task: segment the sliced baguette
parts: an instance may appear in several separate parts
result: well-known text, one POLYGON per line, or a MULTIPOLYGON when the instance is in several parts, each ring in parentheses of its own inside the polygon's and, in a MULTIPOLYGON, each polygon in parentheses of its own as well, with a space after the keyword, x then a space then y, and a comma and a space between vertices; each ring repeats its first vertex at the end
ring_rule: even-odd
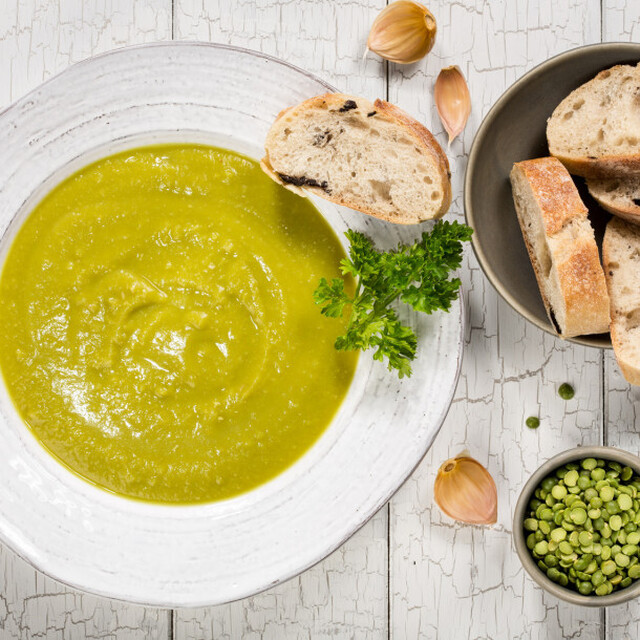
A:
POLYGON ((333 202, 394 223, 411 224, 442 217, 448 209, 451 201, 450 171, 446 155, 428 130, 397 107, 381 100, 372 103, 362 98, 340 94, 324 94, 281 112, 268 133, 265 144, 266 154, 260 166, 276 181, 299 192, 304 189, 333 202))
POLYGON ((611 304, 611 339, 618 364, 626 380, 633 385, 640 385, 640 228, 615 217, 607 224, 603 244, 603 260, 611 304))
POLYGON ((594 78, 569 94, 554 111, 547 125, 547 136, 550 153, 560 159, 571 173, 587 177, 601 177, 630 175, 640 171, 640 64, 636 66, 619 65, 601 72, 594 78))
POLYGON ((563 338, 586 334, 605 333, 609 328, 609 301, 604 277, 592 228, 587 217, 587 211, 569 174, 562 164, 555 158, 541 158, 515 163, 510 175, 515 206, 525 243, 533 266, 544 304, 551 321, 563 338))
POLYGON ((599 179, 588 179, 587 184, 590 194, 606 210, 615 215, 635 224, 640 224, 640 175, 621 178, 599 179))

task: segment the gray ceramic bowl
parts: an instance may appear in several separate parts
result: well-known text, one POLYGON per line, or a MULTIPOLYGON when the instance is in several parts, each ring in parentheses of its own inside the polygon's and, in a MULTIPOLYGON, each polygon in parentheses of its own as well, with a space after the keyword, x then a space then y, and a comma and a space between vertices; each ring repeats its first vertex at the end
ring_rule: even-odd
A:
MULTIPOLYGON (((542 329, 555 335, 555 331, 546 314, 517 220, 508 176, 514 162, 549 155, 546 139, 546 121, 560 101, 573 90, 596 75, 600 71, 616 64, 637 63, 640 59, 640 43, 605 43, 586 46, 563 53, 541 64, 526 74, 507 90, 491 109, 478 130, 470 154, 465 181, 464 203, 467 222, 474 230, 472 241, 477 258, 488 279, 500 294, 516 311, 542 329)), ((590 212, 590 217, 600 243, 609 214, 603 211, 588 194, 580 178, 575 181, 590 212)), ((597 347, 611 347, 609 334, 574 338, 574 342, 597 347)))
POLYGON ((567 450, 555 456, 542 465, 529 479, 523 487, 516 505, 513 522, 513 537, 517 554, 525 569, 537 584, 550 593, 565 601, 579 605, 596 607, 620 604, 640 596, 640 580, 634 581, 630 586, 606 596, 586 596, 554 582, 539 568, 526 545, 526 537, 523 525, 528 503, 535 490, 544 478, 566 463, 591 457, 615 461, 632 468, 640 476, 640 457, 616 448, 604 446, 586 446, 567 450))

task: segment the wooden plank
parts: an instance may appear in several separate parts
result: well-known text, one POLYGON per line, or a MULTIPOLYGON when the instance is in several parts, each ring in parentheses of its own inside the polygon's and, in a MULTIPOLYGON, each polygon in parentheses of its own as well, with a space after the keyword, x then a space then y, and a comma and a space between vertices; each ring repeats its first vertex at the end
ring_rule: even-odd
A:
MULTIPOLYGON (((5 106, 68 65, 94 54, 117 46, 168 38, 171 34, 171 0, 106 0, 90 3, 49 0, 20 0, 3 4, 0 14, 0 105, 5 106)), ((160 639, 169 638, 170 612, 130 605, 73 591, 37 572, 8 549, 0 548, 0 637, 20 639, 43 638, 54 640, 105 638, 111 640, 160 639)))
MULTIPOLYGON (((601 442, 601 352, 560 342, 526 322, 499 299, 482 274, 470 250, 462 272, 469 320, 465 357, 456 399, 444 426, 427 458, 392 502, 390 519, 391 537, 390 559, 391 637, 399 639, 418 637, 461 640, 465 638, 599 638, 602 631, 599 611, 576 608, 545 595, 524 572, 516 556, 511 537, 513 507, 524 482, 539 465, 555 453, 575 445, 601 442), (499 489, 499 520, 493 528, 460 526, 442 514, 433 502, 433 483, 440 463, 466 448, 490 469, 499 489), (567 404, 556 395, 557 386, 567 380, 576 386, 576 398, 567 404), (535 432, 524 427, 526 416, 540 414, 541 427, 535 432)), ((444 145, 447 141, 433 104, 433 81, 442 67, 458 63, 468 80, 473 103, 472 116, 461 140, 455 141, 449 150, 454 186, 453 216, 462 217, 462 187, 467 153, 483 115, 507 87, 530 68, 554 54, 600 38, 600 6, 598 0, 485 2, 433 0, 429 6, 439 23, 438 41, 426 60, 406 68, 391 65, 389 79, 390 100, 420 117, 444 145)))
POLYGON ((176 610, 174 631, 176 640, 203 640, 210 637, 219 640, 282 640, 291 638, 320 639, 351 638, 365 640, 387 637, 387 604, 386 599, 387 577, 387 532, 385 511, 375 517, 358 533, 327 559, 298 577, 256 596, 227 605, 194 609, 176 610))
MULTIPOLYGON (((640 413, 640 388, 629 385, 624 379, 616 363, 613 352, 606 352, 605 357, 605 443, 640 455, 640 440, 638 436, 638 428, 640 413)), ((640 38, 640 3, 634 1, 614 0, 603 0, 603 41, 629 41, 638 42, 640 38)), ((607 609, 606 616, 606 639, 611 640, 631 640, 640 637, 640 602, 636 600, 627 604, 607 609)))
MULTIPOLYGON (((175 627, 176 638, 266 639, 309 638, 359 638, 374 639, 387 637, 387 515, 384 509, 340 549, 327 559, 301 576, 255 597, 225 606, 177 611, 175 627)), ((368 28, 385 0, 341 0, 334 2, 267 0, 249 2, 231 0, 176 0, 174 31, 177 39, 196 39, 226 43, 262 51, 281 58, 316 74, 332 83, 341 90, 373 97, 384 96, 384 64, 372 59, 362 62, 368 28)))

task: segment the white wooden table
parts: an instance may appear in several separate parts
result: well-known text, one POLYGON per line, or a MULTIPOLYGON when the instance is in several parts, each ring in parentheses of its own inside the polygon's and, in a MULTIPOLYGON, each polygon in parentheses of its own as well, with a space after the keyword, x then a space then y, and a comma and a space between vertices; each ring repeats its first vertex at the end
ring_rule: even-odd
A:
MULTIPOLYGON (((260 595, 227 606, 171 611, 148 609, 75 592, 39 574, 9 550, 0 548, 0 638, 107 639, 309 639, 326 638, 551 639, 638 638, 640 634, 640 602, 605 610, 575 608, 544 594, 522 571, 511 541, 511 513, 520 487, 530 472, 554 453, 578 444, 614 443, 638 454, 640 448, 636 412, 640 410, 640 392, 629 388, 618 371, 611 353, 561 343, 523 320, 497 297, 469 251, 462 271, 469 319, 463 370, 456 397, 446 423, 426 459, 389 505, 330 557, 301 576, 260 595), (456 525, 433 506, 432 486, 439 463, 465 448, 487 465, 498 483, 499 523, 491 529, 456 525), (576 387, 575 399, 567 403, 557 396, 556 387, 567 380, 576 387), (542 425, 536 432, 523 427, 525 418, 539 413, 542 425)), ((419 118, 444 142, 445 137, 433 106, 433 81, 441 67, 458 63, 468 79, 474 106, 465 135, 450 148, 454 190, 452 215, 462 217, 462 185, 468 150, 482 117, 504 89, 530 68, 554 54, 588 42, 640 40, 640 0, 432 0, 428 5, 439 21, 436 47, 423 62, 404 68, 371 57, 362 60, 368 28, 386 0, 0 0, 0 107, 5 106, 68 65, 111 48, 156 40, 195 39, 227 43, 267 52, 313 72, 346 92, 390 99, 419 118)))

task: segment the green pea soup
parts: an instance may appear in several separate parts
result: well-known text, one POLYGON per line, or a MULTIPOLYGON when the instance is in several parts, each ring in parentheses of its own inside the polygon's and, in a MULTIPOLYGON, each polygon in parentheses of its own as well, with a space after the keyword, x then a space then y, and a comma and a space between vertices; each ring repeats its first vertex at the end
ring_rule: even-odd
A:
POLYGON ((11 244, 0 278, 0 370, 17 411, 42 445, 72 471, 100 487, 128 497, 167 503, 196 503, 229 498, 260 485, 286 469, 311 447, 334 417, 350 385, 356 365, 356 354, 335 351, 333 344, 346 323, 322 317, 312 295, 320 277, 340 277, 339 263, 344 253, 335 233, 311 203, 271 181, 253 160, 221 148, 176 144, 133 149, 97 161, 56 186, 30 213, 11 244))

